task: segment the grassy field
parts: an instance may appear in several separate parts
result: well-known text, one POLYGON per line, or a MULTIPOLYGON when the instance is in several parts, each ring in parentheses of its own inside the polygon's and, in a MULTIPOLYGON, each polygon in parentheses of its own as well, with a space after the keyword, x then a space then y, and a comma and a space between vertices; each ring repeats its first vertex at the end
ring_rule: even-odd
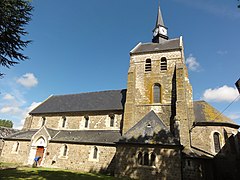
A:
POLYGON ((99 174, 83 173, 75 171, 67 170, 56 169, 44 168, 35 168, 25 167, 14 164, 12 164, 0 163, 0 179, 3 180, 11 180, 15 179, 19 180, 28 179, 45 180, 49 180, 47 179, 53 180, 57 180, 61 179, 65 180, 69 180, 80 179, 78 180, 85 179, 93 180, 100 179, 104 179, 109 180, 118 179, 113 177, 99 174))

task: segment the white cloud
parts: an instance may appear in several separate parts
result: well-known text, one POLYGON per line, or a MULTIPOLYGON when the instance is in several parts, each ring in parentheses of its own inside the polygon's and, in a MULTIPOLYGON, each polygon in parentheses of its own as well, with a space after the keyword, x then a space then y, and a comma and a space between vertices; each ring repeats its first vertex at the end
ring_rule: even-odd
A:
POLYGON ((30 106, 26 108, 26 112, 28 113, 41 104, 41 102, 33 102, 30 106))
POLYGON ((224 50, 219 50, 218 49, 217 54, 221 55, 225 55, 228 54, 228 51, 224 50))
POLYGON ((191 71, 199 71, 200 69, 200 64, 198 63, 196 58, 192 56, 194 55, 190 54, 188 58, 186 59, 186 63, 188 67, 191 71))
POLYGON ((19 118, 20 120, 21 118, 21 122, 13 127, 17 128, 15 129, 22 129, 23 125, 24 125, 25 119, 28 115, 29 117, 29 112, 31 111, 39 105, 42 103, 40 102, 34 102, 29 106, 21 109, 21 114, 19 118))
POLYGON ((14 100, 15 98, 15 97, 8 93, 3 96, 3 100, 14 100))
POLYGON ((33 73, 26 73, 26 74, 17 79, 17 83, 18 83, 25 87, 30 88, 36 86, 38 84, 38 80, 37 79, 34 75, 33 73))
POLYGON ((238 97, 239 94, 237 89, 232 87, 229 87, 226 85, 223 86, 218 88, 212 89, 211 88, 206 90, 205 91, 203 95, 203 99, 207 101, 217 102, 221 102, 225 101, 226 102, 230 102, 234 100, 234 99, 238 97))
MULTIPOLYGON (((42 103, 40 102, 33 102, 30 106, 24 107, 25 106, 18 104, 20 103, 12 103, 11 105, 5 106, 0 109, 0 113, 3 114, 8 115, 9 117, 18 117, 16 118, 20 120, 16 123, 14 123, 14 128, 20 129, 22 128, 25 121, 25 119, 28 115, 28 113, 42 103)), ((10 118, 8 119, 12 120, 10 118)))
POLYGON ((0 109, 0 113, 5 114, 10 114, 15 115, 21 113, 21 109, 20 111, 19 107, 9 106, 5 106, 0 109))
POLYGON ((240 119, 240 113, 235 113, 233 114, 229 114, 228 117, 234 120, 239 119, 240 119))

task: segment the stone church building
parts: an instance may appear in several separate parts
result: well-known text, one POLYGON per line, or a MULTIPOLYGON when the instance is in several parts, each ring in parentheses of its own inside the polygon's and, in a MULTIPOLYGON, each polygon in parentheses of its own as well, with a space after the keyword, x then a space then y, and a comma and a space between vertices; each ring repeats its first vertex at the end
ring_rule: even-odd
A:
POLYGON ((105 172, 118 177, 126 176, 137 179, 165 179, 169 180, 188 179, 235 179, 239 170, 240 151, 238 130, 239 126, 230 119, 223 115, 219 116, 219 112, 205 101, 193 101, 192 87, 189 81, 187 68, 185 62, 183 41, 182 37, 172 39, 168 38, 167 29, 163 22, 162 15, 159 6, 156 24, 154 29, 152 42, 137 44, 130 52, 130 63, 128 72, 127 89, 64 95, 54 95, 49 97, 41 104, 29 113, 22 130, 4 138, 0 162, 7 162, 22 163, 26 165, 32 165, 36 156, 40 156, 39 166, 55 168, 73 169, 86 172, 105 172))

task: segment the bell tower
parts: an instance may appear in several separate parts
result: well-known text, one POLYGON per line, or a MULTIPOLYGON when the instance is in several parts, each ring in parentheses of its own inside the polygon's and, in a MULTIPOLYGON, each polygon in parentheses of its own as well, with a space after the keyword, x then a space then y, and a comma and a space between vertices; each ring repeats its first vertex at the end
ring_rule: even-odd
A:
POLYGON ((161 11, 159 6, 156 24, 154 29, 152 42, 137 44, 130 52, 130 64, 128 72, 127 93, 124 113, 123 130, 123 135, 127 132, 150 112, 154 112, 157 116, 175 137, 179 138, 182 144, 189 144, 189 131, 193 115, 192 106, 193 108, 192 93, 192 88, 189 82, 187 70, 185 63, 182 37, 173 39, 169 39, 167 33, 167 28, 164 26, 161 11))

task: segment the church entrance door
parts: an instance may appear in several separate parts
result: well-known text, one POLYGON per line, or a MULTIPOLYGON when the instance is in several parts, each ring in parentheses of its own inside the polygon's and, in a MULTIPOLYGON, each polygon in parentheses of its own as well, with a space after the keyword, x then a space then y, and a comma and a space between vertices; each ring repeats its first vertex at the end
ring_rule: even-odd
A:
POLYGON ((37 146, 36 154, 35 157, 40 157, 39 161, 38 162, 39 166, 40 165, 43 158, 44 152, 44 147, 42 146, 37 146))

